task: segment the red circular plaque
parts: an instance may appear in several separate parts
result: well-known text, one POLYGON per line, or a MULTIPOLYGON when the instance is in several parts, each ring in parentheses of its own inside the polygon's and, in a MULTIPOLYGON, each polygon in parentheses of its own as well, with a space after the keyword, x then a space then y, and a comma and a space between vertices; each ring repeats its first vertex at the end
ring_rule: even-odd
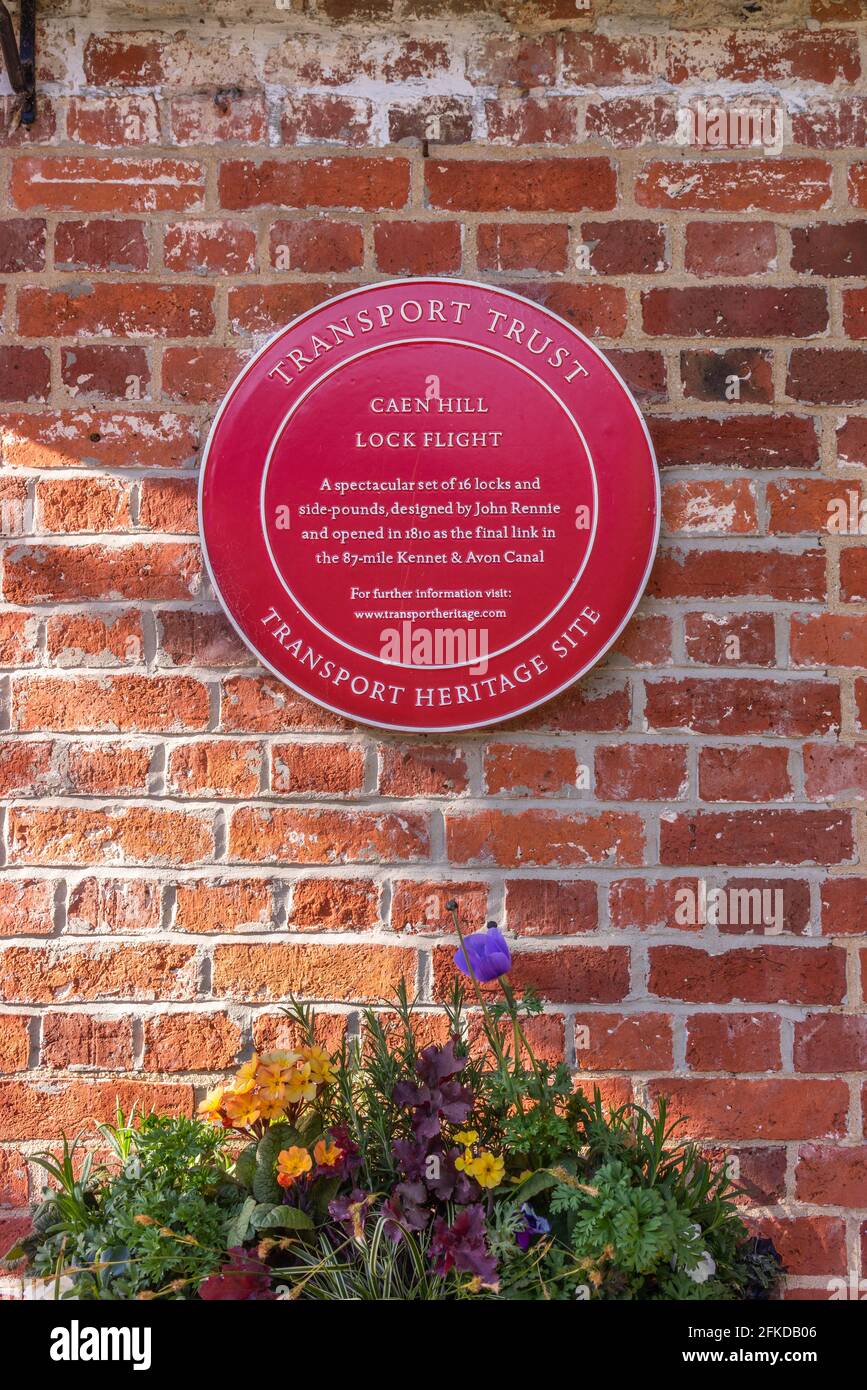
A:
POLYGON ((591 344, 562 319, 526 299, 498 288, 459 280, 409 279, 356 289, 316 307, 277 334, 244 368, 220 407, 205 450, 200 479, 200 517, 205 556, 215 589, 236 629, 265 665, 302 694, 351 719, 398 730, 449 731, 500 722, 542 703, 581 676, 613 643, 633 611, 648 578, 659 528, 659 489, 652 447, 638 407, 619 375, 591 344))

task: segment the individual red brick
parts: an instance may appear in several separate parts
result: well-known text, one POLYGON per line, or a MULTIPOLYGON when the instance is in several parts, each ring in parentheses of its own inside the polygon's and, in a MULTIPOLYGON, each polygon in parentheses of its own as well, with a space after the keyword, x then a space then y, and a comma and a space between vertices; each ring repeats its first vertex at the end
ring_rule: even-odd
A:
MULTIPOLYGON (((253 1044, 258 1052, 298 1048, 306 1042, 306 1038, 296 1021, 288 1017, 284 1010, 277 1013, 260 1013, 253 1019, 253 1044)), ((338 1052, 346 1036, 348 1019, 346 1014, 317 1011, 314 1017, 314 1038, 317 1044, 333 1054, 338 1052)))
POLYGON ((46 401, 50 387, 50 361, 45 349, 18 345, 0 345, 0 400, 13 402, 46 401))
POLYGON ((100 219, 79 221, 61 221, 56 225, 54 251, 55 265, 62 270, 84 269, 99 271, 131 271, 148 269, 149 259, 146 222, 100 219))
POLYGON ((831 166, 824 160, 812 158, 790 159, 735 159, 722 161, 706 159, 650 160, 636 176, 635 199, 640 206, 726 213, 750 211, 793 212, 822 209, 831 202, 831 166))
POLYGON ((141 615, 132 609, 99 613, 68 611, 50 615, 46 623, 46 650, 52 665, 64 667, 75 666, 102 667, 120 665, 138 665, 144 660, 144 637, 141 615))
MULTIPOLYGON (((491 744, 484 754, 484 777, 487 791, 494 795, 507 793, 511 796, 574 796, 580 771, 575 751, 559 745, 546 748, 513 743, 491 744)), ((584 787, 590 786, 586 769, 584 787)))
POLYGON ((840 723, 839 689, 834 683, 818 681, 778 681, 733 677, 718 677, 711 680, 693 678, 648 680, 646 687, 646 717, 648 726, 655 729, 684 728, 696 733, 718 734, 723 727, 730 738, 745 734, 770 735, 793 738, 834 731, 840 723))
POLYGON ((852 877, 828 879, 821 886, 822 933, 827 937, 842 934, 859 934, 863 932, 863 925, 867 911, 867 879, 852 877))
POLYGON ((185 880, 177 884, 174 929, 197 933, 242 930, 257 930, 271 926, 275 915, 273 885, 266 879, 221 879, 212 880, 185 880))
MULTIPOLYGON (((544 1061, 553 1067, 565 1061, 565 1028, 563 1016, 546 1013, 525 1019, 522 1029, 537 1061, 544 1061)), ((479 1014, 468 1014, 467 1025, 467 1038, 469 1055, 483 1058, 487 1062, 491 1056, 491 1045, 479 1014)), ((498 1028, 506 1053, 511 1054, 514 1044, 511 1027, 507 1020, 502 1020, 498 1028)), ((520 1052, 527 1066, 532 1065, 528 1050, 521 1045, 520 1052)), ((437 1041, 441 1043, 449 1037, 447 1020, 446 1025, 437 1041)), ((430 1019, 429 1028, 436 1016, 427 1016, 426 1022, 430 1019)))
POLYGON ((795 617, 791 621, 790 647, 792 664, 796 666, 867 666, 867 620, 855 615, 820 613, 804 615, 803 619, 795 617))
POLYGON ((69 749, 65 761, 61 766, 61 789, 69 794, 82 795, 117 796, 146 795, 149 790, 149 773, 154 751, 152 746, 129 747, 101 742, 94 745, 80 744, 69 749))
POLYGON ((132 1021, 128 1018, 106 1018, 74 1012, 47 1012, 42 1018, 41 1065, 63 1069, 74 1067, 87 1067, 104 1071, 131 1069, 133 1062, 132 1021))
POLYGON ((855 683, 856 727, 860 730, 867 728, 867 680, 861 677, 857 677, 855 683))
POLYGON ((769 222, 718 222, 704 221, 688 223, 685 230, 685 267, 688 272, 701 276, 731 276, 740 277, 761 274, 777 267, 777 245, 774 225, 769 222))
POLYGON ((649 991, 661 997, 720 1004, 743 1000, 754 1003, 780 1003, 810 1004, 843 1002, 846 991, 846 954, 835 946, 825 945, 814 948, 786 945, 769 945, 728 950, 718 955, 684 946, 673 945, 650 948, 649 991))
POLYGON ((209 858, 214 850, 212 820, 196 813, 158 807, 135 806, 100 809, 79 806, 47 807, 17 806, 9 811, 10 862, 17 864, 66 864, 115 863, 122 860, 135 864, 182 864, 209 858))
POLYGON ((312 793, 330 795, 349 795, 364 790, 364 749, 337 743, 296 743, 272 745, 270 750, 271 768, 271 787, 273 791, 293 795, 312 793))
POLYGON ((239 334, 271 332, 284 327, 286 323, 335 294, 350 290, 354 286, 344 282, 334 286, 307 281, 303 282, 286 282, 263 286, 249 285, 229 289, 228 304, 230 331, 239 334))
POLYGON ((157 665, 173 667, 202 666, 211 668, 248 666, 254 663, 251 653, 235 632, 222 612, 166 609, 156 611, 158 651, 157 665))
POLYGON ((724 402, 728 400, 739 401, 745 404, 771 404, 774 395, 773 376, 773 357, 770 351, 752 348, 734 348, 725 350, 701 350, 681 351, 680 366, 683 394, 688 399, 724 402))
POLYGON ((629 1015, 593 1012, 584 1014, 579 1012, 574 1016, 575 1060, 579 1072, 593 1070, 643 1072, 672 1067, 673 1063, 671 1020, 661 1013, 645 1013, 629 1015))
POLYGON ((648 274, 664 270, 670 264, 666 242, 665 227, 659 223, 643 219, 619 219, 606 222, 582 222, 581 227, 582 242, 589 250, 589 261, 593 271, 601 275, 648 274))
POLYGON ((846 1248, 846 1224, 838 1217, 799 1216, 787 1217, 770 1216, 763 1213, 761 1219, 761 1234, 772 1239, 790 1276, 823 1276, 846 1275, 848 1267, 846 1248))
POLYGON ((814 32, 804 29, 790 29, 775 33, 720 31, 711 36, 701 33, 675 37, 669 40, 667 55, 667 74, 669 81, 679 84, 696 80, 747 83, 776 83, 797 80, 808 82, 832 84, 838 79, 848 82, 856 80, 861 70, 856 35, 848 30, 814 32))
POLYGON ((671 1118, 683 1115, 685 1122, 680 1135, 731 1140, 776 1140, 821 1138, 845 1134, 848 1105, 848 1087, 842 1082, 777 1078, 752 1080, 702 1077, 693 1079, 666 1078, 650 1083, 651 1099, 667 1096, 671 1118))
POLYGON ((824 1205, 860 1208, 867 1206, 867 1146, 846 1147, 811 1144, 799 1147, 796 1171, 796 1196, 801 1201, 824 1205))
POLYGON ((195 479, 159 478, 143 480, 140 487, 139 512, 139 525, 147 529, 177 534, 195 534, 198 529, 197 487, 195 479))
MULTIPOLYGON (((867 143, 867 103, 862 96, 841 96, 832 98, 826 97, 808 98, 800 108, 790 114, 793 143, 812 148, 823 149, 856 148, 867 143)), ((861 5, 862 0, 849 0, 856 5, 861 5)))
POLYGON ((34 218, 15 218, 3 220, 3 235, 0 241, 0 274, 15 274, 27 271, 40 271, 44 268, 45 258, 46 226, 44 219, 34 218))
POLYGON ((849 169, 847 182, 849 201, 852 206, 862 208, 867 207, 867 162, 852 164, 849 169))
POLYGON ((195 455, 197 434, 195 421, 167 411, 135 414, 81 409, 0 415, 0 442, 4 464, 12 468, 52 469, 82 466, 101 466, 126 469, 131 467, 178 468, 189 465, 195 455))
POLYGON ((236 1064, 241 1044, 241 1034, 237 1024, 225 1013, 197 1011, 169 1013, 147 1017, 144 1022, 144 1049, 143 1066, 146 1071, 163 1072, 192 1072, 226 1070, 236 1064))
POLYGON ((85 947, 7 947, 0 955, 0 998, 7 1000, 21 998, 33 1003, 57 1003, 60 993, 66 1003, 106 999, 142 1000, 186 998, 195 986, 195 958, 192 948, 161 943, 120 946, 93 943, 85 947))
POLYGON ((99 282, 92 285, 87 293, 34 286, 20 290, 18 300, 18 328, 26 336, 49 337, 104 336, 188 337, 206 335, 214 330, 213 289, 205 286, 113 283, 99 282))
POLYGON ((295 930, 358 930, 378 925, 380 920, 378 884, 368 879, 318 878, 297 879, 292 886, 291 902, 288 913, 288 922, 295 930))
POLYGON ((867 1019, 859 1015, 815 1014, 795 1023, 794 1064, 797 1071, 837 1074, 848 1071, 863 1071, 867 1065, 867 1019))
POLYGON ((201 206, 204 196, 204 170, 199 162, 174 159, 120 159, 116 157, 72 156, 22 156, 13 162, 10 189, 15 206, 24 210, 36 207, 93 213, 181 211, 201 206))
POLYGON ((235 349, 204 345, 195 347, 167 347, 163 354, 163 392, 169 398, 191 403, 210 404, 220 395, 228 389, 245 364, 249 354, 235 349))
POLYGON ((68 1083, 51 1080, 0 1082, 0 1140, 56 1140, 57 1133, 76 1134, 84 1130, 90 1131, 96 1123, 116 1123, 118 1105, 128 1115, 135 1105, 140 1112, 153 1110, 161 1114, 192 1114, 195 1100, 194 1090, 190 1085, 130 1082, 117 1079, 106 1082, 73 1081, 68 1083))
POLYGON ((506 920, 509 931, 526 937, 567 936, 596 929, 598 919, 596 884, 585 881, 517 879, 506 882, 506 920))
POLYGON ((66 918, 68 931, 76 935, 95 933, 111 935, 128 932, 138 934, 159 929, 162 921, 162 904, 160 883, 142 878, 119 878, 85 877, 70 887, 66 918))
POLYGON ((513 86, 523 89, 550 86, 555 82, 557 47, 555 35, 498 34, 481 38, 474 43, 468 56, 467 73, 470 80, 476 84, 499 87, 513 86))
POLYGON ((50 789, 59 785, 59 779, 52 766, 53 745, 50 740, 22 742, 18 737, 0 739, 0 786, 4 795, 27 795, 50 789))
POLYGON ((852 746, 813 744, 805 744, 803 750, 806 795, 811 799, 816 800, 843 797, 863 797, 867 792, 867 744, 857 744, 852 746))
POLYGON ((838 864, 852 860, 854 849, 851 817, 847 812, 824 811, 764 810, 752 811, 682 813, 663 820, 661 828, 660 863, 672 865, 838 864))
POLYGON ((54 933, 55 882, 51 880, 28 878, 14 878, 4 877, 0 882, 0 937, 19 936, 48 936, 54 933))
POLYGON ((681 907, 684 893, 690 894, 690 901, 696 901, 698 889, 698 879, 678 877, 659 880, 640 878, 616 879, 608 885, 608 910, 612 927, 622 929, 654 930, 673 929, 696 929, 699 923, 683 921, 681 907))
MULTIPOLYGON (((843 600, 849 602, 863 602, 867 596, 867 549, 862 545, 854 545, 842 549, 840 553, 840 595, 843 600)), ((848 629, 851 640, 857 645, 859 633, 858 618, 854 618, 848 629)))
MULTIPOLYGON (((279 42, 266 56, 265 77, 267 82, 295 88, 338 86, 364 79, 373 83, 403 83, 409 81, 431 81, 449 69, 451 57, 449 45, 443 41, 402 37, 384 46, 379 37, 367 38, 340 34, 326 43, 318 43, 311 48, 310 42, 293 35, 279 42)), ((352 18, 356 18, 357 6, 352 6, 352 18)))
POLYGON ((530 279, 519 285, 505 286, 543 305, 589 337, 619 337, 624 333, 626 326, 626 298, 624 289, 608 285, 588 285, 530 279))
POLYGON ((374 228, 374 245, 377 263, 381 270, 395 275, 408 274, 418 275, 439 274, 460 269, 462 256, 461 226, 455 222, 395 222, 378 222, 374 228))
POLYGON ((626 629, 616 643, 613 651, 634 666, 649 666, 664 665, 670 660, 672 635, 670 617, 659 614, 639 615, 631 619, 626 629))
POLYGON ((674 140, 678 126, 677 104, 673 96, 644 96, 607 98, 603 101, 592 101, 588 103, 585 115, 586 129, 589 137, 621 148, 632 148, 647 145, 669 144, 674 140))
POLYGON ((242 223, 226 221, 209 222, 187 221, 182 223, 171 223, 166 226, 164 236, 164 262, 167 269, 183 272, 240 275, 256 270, 256 234, 253 228, 242 223))
POLYGON ((698 466, 719 466, 756 469, 765 468, 783 469, 814 468, 818 463, 818 442, 814 422, 806 417, 754 414, 741 417, 712 418, 689 416, 682 418, 651 417, 650 428, 660 467, 698 466))
POLYGON ((216 98, 206 95, 176 96, 170 102, 169 120, 174 143, 181 146, 196 145, 222 145, 234 142, 256 144, 267 143, 267 115, 263 93, 234 91, 230 93, 220 92, 216 98))
POLYGON ((0 1072, 9 1073, 27 1069, 30 1051, 29 1016, 24 1014, 0 1014, 0 1072))
POLYGON ((372 1003, 393 997, 402 981, 410 994, 414 993, 417 959, 415 950, 396 946, 327 944, 289 944, 271 941, 265 945, 247 944, 220 944, 214 948, 213 987, 218 996, 249 1001, 296 998, 308 998, 372 1003))
POLYGON ((150 676, 124 673, 115 675, 73 677, 53 676, 21 679, 13 693, 13 727, 25 732, 46 728, 53 730, 174 732, 206 727, 209 715, 207 689, 200 681, 184 676, 150 676))
POLYGON ((150 379, 150 370, 146 351, 141 347, 112 345, 93 345, 76 343, 74 347, 61 347, 61 378, 70 396, 77 399, 98 398, 139 399, 147 396, 150 379))
POLYGON ((630 712, 630 693, 627 685, 606 680, 590 680, 574 686, 539 709, 504 726, 504 732, 522 730, 577 733, 582 732, 614 732, 628 727, 630 712))
POLYGON ((740 1201, 748 1204, 775 1205, 784 1198, 786 1190, 787 1154, 784 1147, 739 1147, 734 1154, 728 1153, 728 1166, 738 1185, 746 1194, 740 1201), (733 1169, 733 1160, 738 1164, 733 1169))
POLYGON ((210 739, 173 745, 169 755, 167 773, 167 787, 169 791, 182 795, 210 798, 220 796, 235 798, 253 796, 260 790, 262 751, 258 744, 240 740, 210 739))
POLYGON ((802 879, 739 877, 732 877, 725 880, 724 911, 712 911, 712 903, 708 901, 704 915, 710 920, 719 916, 717 924, 721 933, 736 935, 765 935, 770 932, 800 935, 808 934, 812 919, 809 882, 802 879))
POLYGON ((163 42, 158 36, 150 32, 137 33, 91 34, 87 40, 84 51, 84 74, 88 83, 95 86, 147 86, 161 83, 165 75, 163 42))
POLYGON ((765 597, 793 602, 822 601, 826 595, 826 576, 823 550, 794 553, 787 551, 747 551, 696 549, 685 551, 672 549, 661 553, 657 558, 648 587, 650 596, 663 599, 684 598, 710 599, 748 596, 765 597))
POLYGON ((426 820, 422 815, 353 811, 276 808, 266 809, 244 806, 233 811, 229 831, 229 854, 231 858, 253 862, 269 862, 325 864, 356 862, 397 862, 428 858, 429 842, 426 820))
POLYGON ((549 211, 576 211, 586 208, 602 211, 614 208, 616 199, 616 172, 606 158, 582 158, 493 160, 428 160, 425 169, 429 206, 447 210, 540 212, 549 211))
MULTIPOLYGON (((626 947, 600 947, 572 944, 557 949, 514 952, 509 981, 518 992, 525 988, 534 991, 540 998, 555 1003, 614 1003, 624 999, 629 989, 629 953, 626 947)), ((434 998, 448 998, 454 979, 453 948, 435 948, 433 954, 434 998)))
POLYGON ((28 1178, 26 1165, 23 1155, 13 1150, 0 1150, 0 1207, 9 1208, 26 1206, 28 1202, 28 1178))
POLYGON ((657 72, 660 59, 658 42, 655 38, 642 35, 611 37, 597 33, 571 33, 567 31, 563 37, 563 82, 582 87, 589 85, 617 87, 644 83, 653 79, 657 72))
POLYGON ((223 681, 223 695, 221 703, 221 727, 224 732, 322 732, 347 731, 353 728, 350 722, 297 695, 282 682, 270 677, 254 676, 232 676, 223 681))
POLYGON ((789 768, 789 750, 784 747, 766 747, 751 744, 746 758, 744 746, 732 747, 704 747, 699 752, 699 795, 703 801, 771 801, 789 799, 794 794, 789 768))
POLYGON ((14 602, 33 603, 69 602, 74 600, 179 599, 195 596, 201 584, 201 560, 197 547, 177 543, 134 543, 116 548, 89 542, 75 547, 55 543, 37 547, 21 546, 8 553, 4 573, 6 598, 14 602))
POLYGON ((691 480, 666 484, 663 494, 663 518, 667 532, 695 535, 755 534, 759 530, 754 485, 746 480, 736 480, 729 482, 691 480))
POLYGON ((769 1014, 718 1014, 692 1014, 686 1021, 686 1061, 691 1071, 710 1072, 759 1072, 779 1070, 781 1066, 780 1025, 778 1018, 769 1014))
POLYGON ((597 747, 595 754, 595 791, 598 799, 616 801, 649 800, 680 800, 688 791, 687 751, 684 746, 656 744, 631 744, 622 742, 614 745, 597 747))
POLYGON ((477 229, 477 260, 480 269, 498 271, 537 270, 549 273, 559 273, 567 268, 569 229, 565 224, 551 223, 480 223, 477 229))
MULTIPOLYGON (((794 349, 791 353, 786 383, 786 393, 794 399, 813 403, 828 404, 859 403, 867 392, 867 349, 794 349)), ((865 313, 864 331, 856 334, 850 324, 845 329, 849 335, 867 337, 867 313, 865 313)))
POLYGON ((445 796, 460 795, 468 789, 468 776, 465 756, 460 750, 443 745, 425 743, 416 745, 398 744, 383 745, 380 750, 379 790, 386 796, 413 797, 422 795, 445 796))
POLYGON ((642 862, 644 853, 643 819, 637 814, 607 811, 595 816, 542 810, 511 811, 489 810, 470 814, 449 816, 446 824, 447 856, 457 864, 494 864, 506 867, 562 866, 569 867, 587 864, 636 864, 642 862))
POLYGON ((90 146, 117 147, 160 144, 159 113, 154 96, 135 96, 89 97, 71 97, 67 109, 67 136, 71 142, 90 146))
MULTIPOLYGON (((484 106, 488 144, 509 146, 540 145, 547 148, 558 145, 568 146, 578 143, 580 134, 581 108, 579 101, 573 97, 556 96, 522 97, 509 97, 485 100, 484 106)), ((471 127, 465 139, 471 139, 471 127)))
POLYGON ((394 930, 432 935, 455 932, 452 916, 447 910, 447 903, 457 902, 462 931, 467 932, 481 930, 487 922, 488 886, 477 881, 458 882, 453 880, 446 882, 400 880, 393 885, 391 908, 391 925, 394 930))
POLYGON ((824 332, 828 325, 828 310, 826 292, 818 287, 781 289, 749 286, 696 287, 649 290, 642 294, 644 332, 656 335, 730 337, 808 336, 824 332))
POLYGON ((248 160, 225 161, 220 167, 219 194, 221 206, 233 210, 273 205, 285 208, 334 207, 359 208, 375 211, 400 208, 406 204, 409 188, 409 163, 403 158, 346 156, 332 159, 307 158, 303 159, 267 160, 258 163, 248 160))
POLYGON ((832 277, 867 276, 867 238, 860 222, 822 223, 792 228, 792 269, 803 273, 832 277))
MULTIPOLYGON (((473 116, 471 101, 467 97, 435 96, 416 97, 413 101, 390 105, 388 109, 388 139, 391 144, 422 142, 428 142, 440 145, 458 145, 472 140, 473 116)), ((373 131, 362 132, 360 143, 364 143, 373 131)))
POLYGON ((270 262, 277 270, 298 270, 316 274, 346 271, 359 268, 363 260, 362 227, 356 223, 329 220, 320 216, 311 219, 273 222, 269 232, 270 262))
POLYGON ((821 479, 803 479, 797 478, 769 482, 766 493, 769 510, 769 530, 778 534, 823 534, 829 529, 829 522, 840 499, 848 503, 847 490, 850 485, 841 486, 840 481, 821 479))

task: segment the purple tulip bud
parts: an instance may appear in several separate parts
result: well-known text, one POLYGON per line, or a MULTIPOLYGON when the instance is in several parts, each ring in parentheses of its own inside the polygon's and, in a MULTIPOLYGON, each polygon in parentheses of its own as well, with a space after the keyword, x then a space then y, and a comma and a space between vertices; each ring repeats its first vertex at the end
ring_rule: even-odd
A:
POLYGON ((510 970, 512 962, 509 947, 499 928, 493 923, 489 923, 486 929, 464 938, 464 945, 454 954, 454 963, 462 973, 484 983, 492 981, 510 970))

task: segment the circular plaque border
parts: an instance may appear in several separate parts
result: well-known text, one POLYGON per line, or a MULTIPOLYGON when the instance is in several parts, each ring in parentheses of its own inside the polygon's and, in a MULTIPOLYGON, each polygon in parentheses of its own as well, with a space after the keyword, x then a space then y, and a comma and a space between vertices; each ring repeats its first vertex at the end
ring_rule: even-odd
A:
POLYGON ((601 661, 614 645, 634 614, 646 588, 658 548, 661 525, 661 489, 658 464, 652 440, 643 415, 629 387, 614 365, 588 338, 560 315, 526 296, 495 284, 458 277, 421 276, 392 278, 364 284, 319 302, 272 333, 243 367, 224 394, 209 430, 201 458, 197 494, 200 539, 206 571, 222 609, 234 630, 263 667, 304 699, 356 724, 398 733, 421 734, 460 733, 503 724, 519 717, 553 700, 580 680, 601 661), (334 704, 295 683, 263 654, 236 620, 215 576, 208 549, 203 522, 203 502, 207 468, 219 425, 235 394, 248 375, 279 339, 305 322, 327 304, 339 303, 373 290, 404 286, 408 288, 421 284, 462 286, 504 296, 509 301, 525 304, 559 324, 595 356, 618 384, 641 429, 651 464, 655 516, 651 542, 646 563, 632 601, 619 624, 602 646, 562 682, 537 699, 531 700, 506 714, 458 723, 451 722, 433 725, 406 724, 365 717, 334 704))

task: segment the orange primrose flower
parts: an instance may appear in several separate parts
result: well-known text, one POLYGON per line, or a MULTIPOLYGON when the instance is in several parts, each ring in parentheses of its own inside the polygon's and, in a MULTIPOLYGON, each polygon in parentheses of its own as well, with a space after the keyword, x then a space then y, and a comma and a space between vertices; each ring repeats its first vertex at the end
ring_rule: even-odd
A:
POLYGON ((308 1151, 296 1145, 288 1149, 280 1151, 277 1160, 277 1183, 285 1188, 289 1188, 300 1178, 310 1171, 313 1165, 313 1161, 308 1151))

